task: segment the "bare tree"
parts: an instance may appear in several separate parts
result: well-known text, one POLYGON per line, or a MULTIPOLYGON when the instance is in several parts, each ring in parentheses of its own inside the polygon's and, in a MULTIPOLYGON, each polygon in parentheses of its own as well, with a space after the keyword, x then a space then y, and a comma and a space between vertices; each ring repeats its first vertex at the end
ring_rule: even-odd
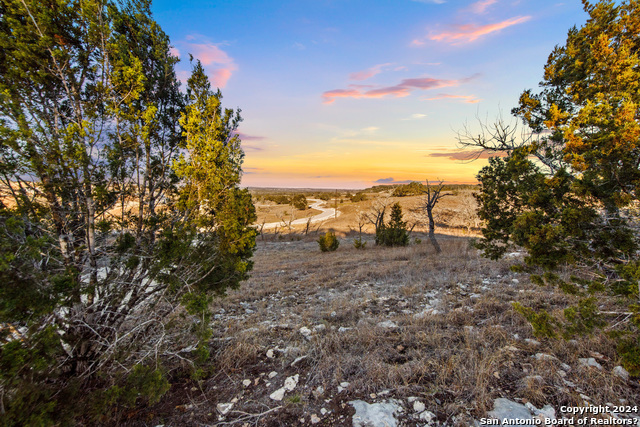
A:
POLYGON ((364 212, 363 214, 366 221, 374 225, 375 229, 376 237, 380 229, 384 227, 384 219, 387 207, 390 205, 391 201, 389 197, 385 197, 384 199, 376 199, 368 212, 364 212))
POLYGON ((432 187, 428 179, 426 181, 426 189, 425 193, 426 195, 423 199, 421 206, 422 210, 427 213, 429 224, 429 238, 437 253, 441 253, 441 249, 435 237, 435 223, 433 211, 438 201, 447 196, 452 195, 452 193, 442 193, 444 185, 441 179, 436 186, 432 187))

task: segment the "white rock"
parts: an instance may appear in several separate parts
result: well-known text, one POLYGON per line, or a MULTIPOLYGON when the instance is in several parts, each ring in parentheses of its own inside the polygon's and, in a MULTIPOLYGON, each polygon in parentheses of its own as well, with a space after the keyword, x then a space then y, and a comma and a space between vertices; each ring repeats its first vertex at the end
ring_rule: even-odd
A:
POLYGON ((317 398, 323 395, 325 391, 324 388, 325 387, 319 386, 314 390, 313 394, 315 395, 316 399, 317 398))
POLYGON ((534 420, 528 408, 523 405, 504 398, 498 398, 494 400, 494 407, 493 411, 487 412, 489 416, 499 420, 507 419, 516 420, 534 420))
POLYGON ((279 374, 275 371, 273 371, 268 374, 268 378, 271 379, 278 375, 279 374))
POLYGON ((296 365, 299 362, 307 358, 309 356, 304 355, 304 356, 297 357, 291 364, 290 366, 292 367, 296 365))
POLYGON ((596 359, 592 357, 590 358, 579 358, 578 360, 580 365, 584 367, 594 367, 600 370, 602 370, 602 366, 595 360, 596 359))
POLYGON ((273 358, 275 357, 274 352, 274 350, 273 349, 269 349, 266 353, 266 356, 269 358, 273 358))
POLYGON ((328 412, 328 410, 324 408, 320 408, 322 409, 320 411, 322 415, 326 415, 328 412))
POLYGON ((384 328, 388 328, 392 329, 394 328, 398 328, 398 326, 395 322, 388 320, 386 321, 380 322, 376 325, 379 327, 384 328))
POLYGON ((426 425, 430 425, 431 422, 436 419, 436 415, 434 413, 427 410, 426 410, 421 413, 420 413, 419 417, 420 419, 425 421, 429 424, 426 425))
POLYGON ((235 403, 228 402, 230 403, 221 403, 217 404, 217 409, 222 415, 226 415, 232 408, 234 404, 235 403))
POLYGON ((540 344, 540 342, 534 339, 525 339, 524 341, 529 344, 535 346, 539 346, 540 344))
POLYGON ((339 327, 338 332, 342 333, 348 331, 352 329, 351 327, 339 327))
POLYGON ((299 377, 299 374, 296 374, 296 375, 289 377, 286 378, 284 384, 284 388, 289 391, 290 391, 294 390, 297 385, 299 377))
POLYGON ((284 387, 282 387, 271 393, 269 397, 273 400, 280 401, 283 399, 285 392, 286 391, 284 387))
POLYGON ((312 414, 310 419, 312 424, 316 424, 320 422, 321 420, 316 414, 312 414))
POLYGON ((613 374, 626 381, 629 379, 629 375, 630 375, 627 370, 626 370, 621 366, 615 366, 613 370, 613 374))
POLYGON ((353 406, 356 411, 352 418, 353 427, 394 427, 398 426, 395 414, 402 411, 402 408, 398 405, 392 402, 385 402, 370 404, 360 400, 355 401, 350 401, 349 404, 353 406))
POLYGON ((413 408, 415 412, 422 413, 424 410, 425 412, 426 407, 424 403, 420 401, 414 401, 413 404, 413 408))
POLYGON ((248 379, 244 379, 242 383, 244 387, 247 387, 251 385, 252 381, 248 379))
POLYGON ((341 382, 340 385, 341 386, 344 388, 348 387, 350 384, 351 383, 344 381, 346 382, 341 382))
POLYGON ((536 360, 540 360, 551 361, 556 360, 558 359, 554 356, 544 353, 537 353, 533 356, 536 360))
POLYGON ((326 325, 324 324, 319 324, 314 326, 314 330, 318 331, 322 331, 326 329, 326 325))
POLYGON ((305 338, 309 338, 311 334, 312 331, 309 328, 305 327, 301 327, 299 330, 300 334, 302 334, 305 338))
POLYGON ((330 315, 332 317, 336 317, 337 315, 336 311, 332 311, 330 315))

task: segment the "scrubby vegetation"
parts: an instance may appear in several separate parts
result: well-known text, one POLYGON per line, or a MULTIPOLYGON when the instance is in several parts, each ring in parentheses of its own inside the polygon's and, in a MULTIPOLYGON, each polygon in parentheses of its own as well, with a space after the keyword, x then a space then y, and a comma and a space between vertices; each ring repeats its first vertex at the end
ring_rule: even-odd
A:
POLYGON ((336 236, 335 233, 330 231, 320 236, 317 241, 320 248, 322 252, 328 252, 337 250, 339 246, 339 241, 336 236))

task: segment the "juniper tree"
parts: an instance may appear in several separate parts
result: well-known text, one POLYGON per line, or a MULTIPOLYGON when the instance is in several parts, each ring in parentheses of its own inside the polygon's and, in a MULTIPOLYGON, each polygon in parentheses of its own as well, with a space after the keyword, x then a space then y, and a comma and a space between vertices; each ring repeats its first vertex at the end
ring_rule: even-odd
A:
MULTIPOLYGON (((553 319, 544 313, 535 313, 525 307, 517 307, 531 321, 539 334, 550 334, 554 323, 567 334, 579 331, 588 332, 602 323, 595 301, 590 295, 599 289, 609 293, 627 295, 633 324, 640 326, 637 301, 640 272, 637 210, 640 185, 640 72, 639 49, 640 1, 628 0, 615 4, 606 0, 595 3, 583 2, 589 18, 584 26, 570 29, 565 45, 556 47, 548 58, 540 92, 524 91, 512 113, 528 126, 526 139, 518 139, 514 128, 499 122, 492 126, 492 135, 462 135, 461 143, 507 153, 505 158, 493 157, 477 176, 482 185, 478 197, 480 218, 486 222, 480 246, 489 257, 497 258, 503 255, 511 242, 524 247, 528 253, 521 268, 533 274, 531 279, 542 284, 553 284, 582 297, 577 307, 567 308, 564 319, 553 319), (570 281, 561 280, 554 270, 563 265, 571 265, 579 273, 570 281)), ((640 374, 640 345, 638 331, 623 325, 623 329, 617 331, 620 352, 626 362, 626 367, 636 374, 640 374)))
POLYGON ((211 92, 201 67, 196 64, 186 98, 180 92, 174 69, 177 59, 170 54, 169 40, 151 16, 148 0, 119 3, 95 0, 17 1, 0 2, 0 176, 3 192, 0 207, 0 319, 3 329, 0 351, 0 397, 8 422, 27 424, 61 422, 62 414, 78 412, 82 405, 72 393, 88 385, 108 389, 106 402, 135 402, 138 392, 156 400, 168 387, 159 367, 171 359, 193 366, 198 356, 206 357, 207 304, 212 295, 238 285, 250 269, 255 233, 249 226, 256 217, 248 192, 238 189, 243 155, 236 132, 240 113, 220 108, 220 94, 211 92), (199 316, 194 335, 179 324, 186 311, 199 316), (19 339, 9 340, 7 332, 16 329, 20 331, 19 339))

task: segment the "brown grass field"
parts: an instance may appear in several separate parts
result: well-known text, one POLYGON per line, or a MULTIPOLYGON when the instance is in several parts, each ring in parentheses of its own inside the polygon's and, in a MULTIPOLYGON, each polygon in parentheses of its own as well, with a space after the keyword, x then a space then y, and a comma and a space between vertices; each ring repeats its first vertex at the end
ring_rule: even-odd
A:
MULTIPOLYGON (((354 409, 348 402, 359 399, 372 403, 395 400, 406 409, 397 417, 400 426, 436 425, 467 426, 486 416, 496 398, 503 397, 540 408, 550 404, 561 418, 560 406, 640 404, 638 381, 621 379, 611 372, 618 362, 613 342, 602 331, 569 341, 534 339, 531 326, 512 307, 513 302, 558 314, 575 299, 555 289, 540 287, 508 268, 523 255, 515 252, 510 258, 496 262, 484 258, 470 244, 470 237, 479 231, 466 225, 460 212, 469 202, 468 191, 443 199, 438 206, 438 239, 443 252, 437 255, 426 237, 422 223, 414 227, 411 246, 395 248, 375 247, 372 234, 365 235, 366 249, 357 251, 352 244, 357 228, 356 214, 376 201, 338 203, 341 216, 314 227, 309 233, 269 231, 258 237, 252 277, 225 297, 214 301, 214 336, 210 344, 214 360, 211 376, 198 381, 182 380, 174 383, 169 393, 157 404, 120 417, 124 425, 172 425, 305 426, 351 426, 354 409), (336 252, 321 253, 316 242, 318 234, 331 229, 339 236, 340 246, 336 252), (298 384, 279 401, 268 397, 293 375, 298 375, 298 384), (410 402, 417 400, 436 416, 430 425, 419 419, 410 402), (578 358, 594 358, 602 369, 582 366, 578 358), (234 403, 229 411, 223 415, 220 404, 234 403)), ((410 216, 419 202, 417 196, 398 199, 410 216)), ((599 301, 601 310, 615 312, 617 300, 604 298, 599 301)))

